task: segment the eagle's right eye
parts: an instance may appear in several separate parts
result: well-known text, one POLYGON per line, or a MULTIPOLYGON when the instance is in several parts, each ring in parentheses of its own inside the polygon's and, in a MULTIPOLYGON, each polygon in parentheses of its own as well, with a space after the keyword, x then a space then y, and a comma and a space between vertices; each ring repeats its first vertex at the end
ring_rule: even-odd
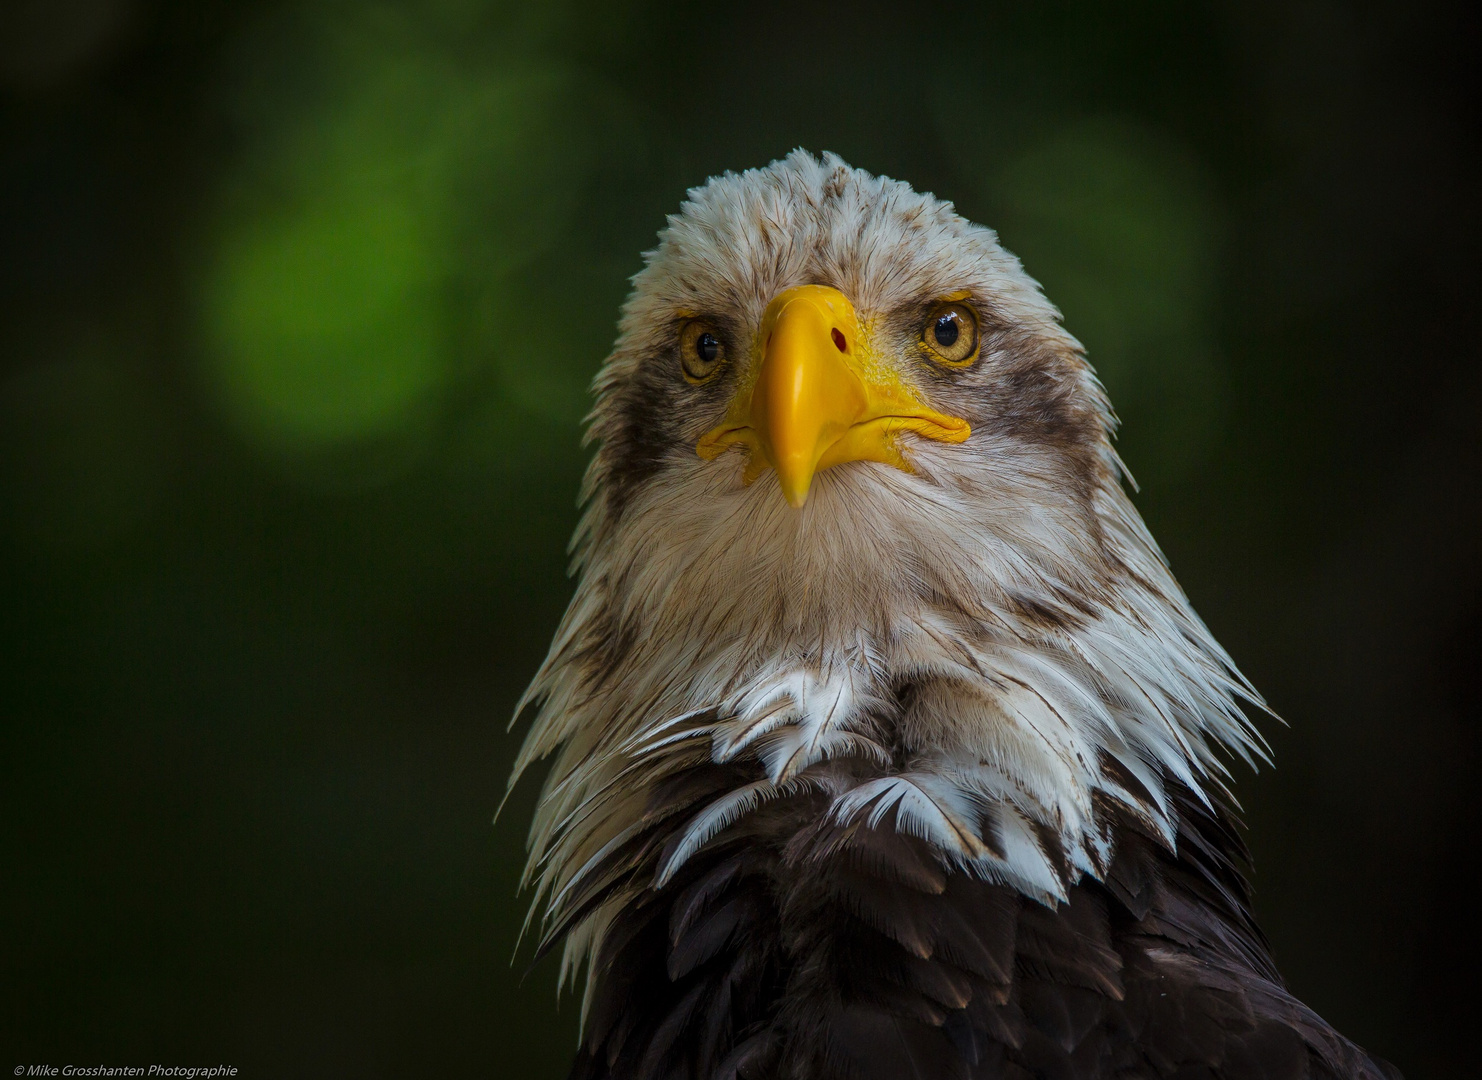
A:
POLYGON ((724 345, 713 327, 701 320, 690 320, 682 329, 680 335, 680 359, 685 379, 694 384, 700 384, 712 378, 724 363, 725 357, 724 345))

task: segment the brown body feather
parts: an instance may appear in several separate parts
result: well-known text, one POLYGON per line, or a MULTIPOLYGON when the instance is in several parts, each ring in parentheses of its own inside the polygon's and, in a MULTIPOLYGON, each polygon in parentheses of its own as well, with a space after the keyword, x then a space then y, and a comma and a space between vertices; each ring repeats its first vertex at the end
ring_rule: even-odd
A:
POLYGON ((1084 878, 1057 909, 948 867, 927 843, 897 831, 888 817, 875 828, 829 822, 825 797, 807 793, 777 801, 724 831, 662 888, 650 887, 676 824, 743 779, 737 767, 701 764, 656 793, 649 817, 656 823, 611 855, 597 900, 628 893, 596 959, 591 1013, 573 1079, 631 1080, 734 1078, 1060 1078, 1175 1077, 1214 1080, 1396 1080, 1397 1071, 1365 1055, 1286 991, 1249 912, 1243 845, 1229 816, 1176 789, 1177 853, 1128 818, 1116 824, 1116 856, 1104 881, 1084 878))

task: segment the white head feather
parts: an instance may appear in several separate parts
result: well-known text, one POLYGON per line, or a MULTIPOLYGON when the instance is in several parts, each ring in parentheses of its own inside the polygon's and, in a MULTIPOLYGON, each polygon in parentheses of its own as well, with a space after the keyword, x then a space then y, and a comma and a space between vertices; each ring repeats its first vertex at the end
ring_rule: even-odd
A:
MULTIPOLYGON (((725 826, 774 796, 808 785, 829 793, 831 815, 879 822, 886 813, 966 869, 1053 904, 1080 875, 1104 873, 1113 839, 1101 808, 1113 803, 1175 843, 1165 783, 1221 788, 1221 747, 1249 761, 1264 749, 1237 702, 1262 703, 1191 609, 1124 491, 1105 395, 1057 312, 991 231, 963 220, 950 205, 898 183, 798 151, 764 169, 722 176, 693 191, 634 280, 615 348, 598 377, 590 437, 601 444, 584 487, 588 507, 574 543, 579 586, 547 658, 520 704, 541 703, 510 783, 537 759, 557 754, 532 829, 528 873, 547 916, 560 916, 586 872, 636 828, 653 784, 698 758, 759 762, 758 776, 685 823, 656 885, 725 826), (674 326, 683 313, 712 312, 753 337, 769 301, 784 289, 813 282, 839 288, 866 320, 965 289, 984 312, 986 333, 975 382, 920 388, 972 420, 973 436, 959 446, 917 439, 909 447, 914 473, 862 461, 821 472, 804 507, 788 506, 770 473, 746 487, 739 452, 702 462, 693 448, 725 407, 686 388, 673 369, 674 326)), ((611 912, 595 911, 567 941, 567 969, 591 953, 611 912)))

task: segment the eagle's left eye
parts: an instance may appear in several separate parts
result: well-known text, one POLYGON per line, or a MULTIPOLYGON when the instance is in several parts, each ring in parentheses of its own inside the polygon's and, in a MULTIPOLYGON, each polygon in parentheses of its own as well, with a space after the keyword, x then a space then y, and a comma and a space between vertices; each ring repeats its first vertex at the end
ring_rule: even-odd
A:
POLYGON ((938 361, 954 367, 967 367, 976 359, 978 350, 978 323, 974 311, 964 302, 938 304, 929 315, 922 329, 922 342, 938 361))
POLYGON ((707 381, 719 370, 725 359, 724 345, 713 327, 701 320, 690 320, 682 329, 680 335, 680 359, 686 381, 697 384, 707 381))

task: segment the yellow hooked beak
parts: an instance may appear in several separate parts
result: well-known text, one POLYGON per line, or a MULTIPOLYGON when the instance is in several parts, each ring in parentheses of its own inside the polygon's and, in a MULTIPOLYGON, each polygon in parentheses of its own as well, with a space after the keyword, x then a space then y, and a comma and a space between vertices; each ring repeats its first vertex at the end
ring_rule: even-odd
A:
POLYGON ((754 380, 740 387, 723 423, 705 435, 696 446, 701 459, 712 460, 737 442, 748 446, 752 456, 742 479, 748 484, 769 467, 776 470, 783 495, 793 507, 802 507, 815 473, 851 461, 878 461, 909 472, 914 471, 897 446, 898 435, 907 431, 942 442, 961 443, 971 434, 968 422, 936 412, 920 401, 890 365, 878 361, 864 345, 858 320, 849 299, 836 288, 808 284, 783 291, 768 306, 761 325, 762 359, 754 380))

